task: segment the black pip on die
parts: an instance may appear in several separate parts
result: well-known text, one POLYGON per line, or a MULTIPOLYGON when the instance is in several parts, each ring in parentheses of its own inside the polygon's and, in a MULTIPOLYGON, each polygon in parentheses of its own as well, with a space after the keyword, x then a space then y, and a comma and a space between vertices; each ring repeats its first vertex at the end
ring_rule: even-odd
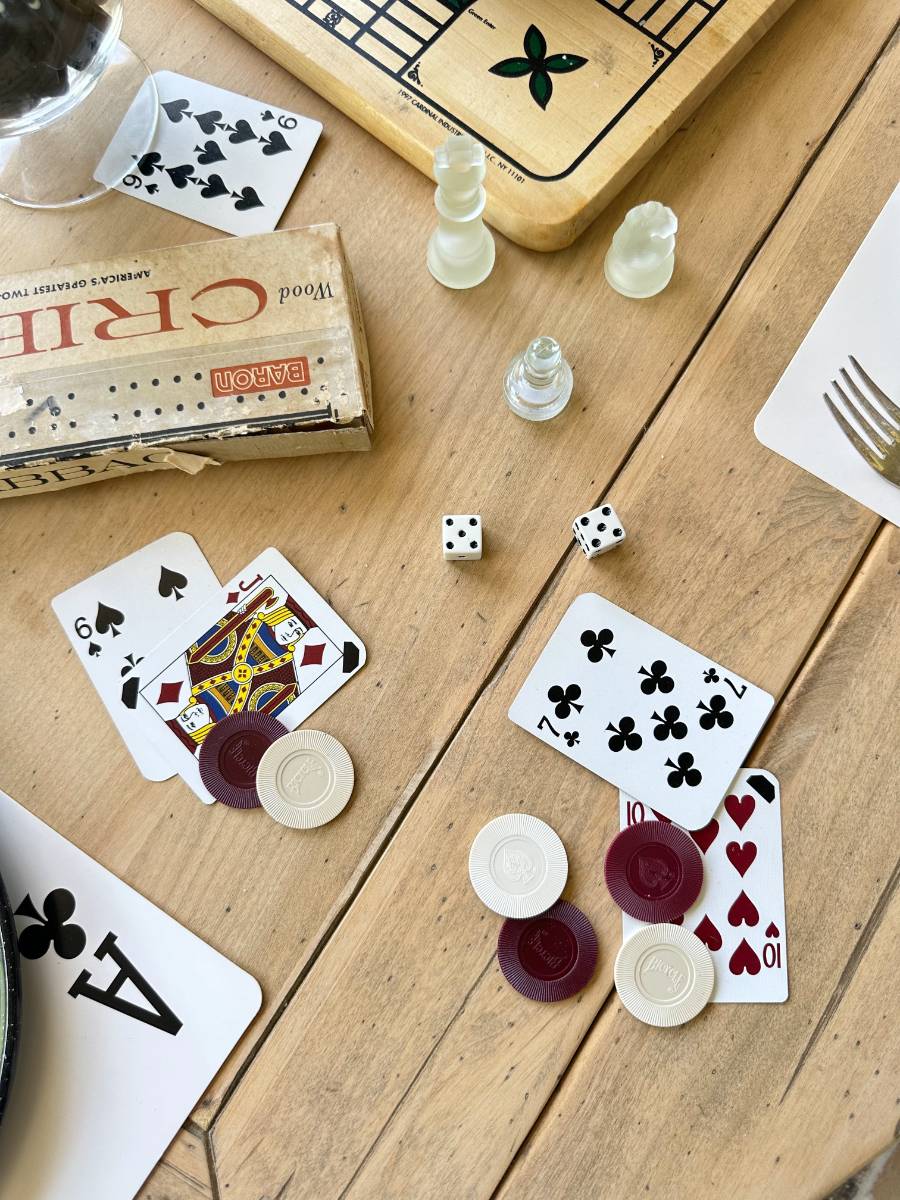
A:
POLYGON ((482 558, 482 523, 480 515, 466 514, 462 515, 443 515, 441 528, 444 559, 449 561, 460 560, 477 560, 482 558))
POLYGON ((573 531, 577 541, 587 558, 593 558, 613 548, 625 540, 626 535, 623 527, 615 511, 610 504, 605 503, 597 508, 577 517, 573 523, 573 531))

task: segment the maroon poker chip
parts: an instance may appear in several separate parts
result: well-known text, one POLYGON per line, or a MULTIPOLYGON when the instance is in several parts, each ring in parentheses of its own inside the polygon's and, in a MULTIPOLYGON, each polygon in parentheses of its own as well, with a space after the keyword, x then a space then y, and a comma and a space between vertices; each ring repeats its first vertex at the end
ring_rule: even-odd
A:
POLYGON ((700 852, 688 833, 668 822, 644 821, 628 827, 620 832, 609 846, 605 861, 605 879, 612 897, 621 909, 636 919, 653 924, 670 922, 682 916, 696 900, 702 887, 703 867, 700 852))
POLYGON ((587 917, 575 906, 565 901, 559 901, 545 913, 526 919, 506 919, 501 928, 498 941, 497 956, 503 974, 512 987, 530 999, 545 1002, 563 1000, 577 993, 589 982, 595 970, 598 948, 596 935, 587 917))
POLYGON ((203 784, 215 798, 230 807, 246 809, 261 806, 256 787, 256 773, 261 758, 270 745, 288 732, 285 726, 273 716, 256 712, 242 713, 226 716, 215 725, 203 741, 199 756, 199 771, 203 784))

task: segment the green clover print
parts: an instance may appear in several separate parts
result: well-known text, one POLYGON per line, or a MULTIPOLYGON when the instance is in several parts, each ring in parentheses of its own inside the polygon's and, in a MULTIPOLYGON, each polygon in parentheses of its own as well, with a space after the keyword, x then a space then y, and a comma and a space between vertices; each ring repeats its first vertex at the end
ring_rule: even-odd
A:
POLYGON ((526 57, 513 57, 501 61, 490 68, 490 73, 507 78, 529 76, 529 88, 532 98, 542 109, 546 109, 554 87, 549 73, 568 73, 585 65, 587 59, 578 55, 563 53, 548 55, 546 40, 538 28, 532 23, 525 34, 523 46, 526 57))

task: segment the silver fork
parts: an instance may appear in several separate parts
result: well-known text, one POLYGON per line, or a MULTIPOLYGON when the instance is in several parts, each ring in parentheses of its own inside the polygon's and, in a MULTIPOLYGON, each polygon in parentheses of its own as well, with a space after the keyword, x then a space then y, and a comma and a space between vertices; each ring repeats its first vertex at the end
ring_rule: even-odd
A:
POLYGON ((824 393, 824 400, 842 432, 869 466, 895 485, 900 485, 900 409, 871 378, 854 356, 850 355, 849 360, 862 383, 881 406, 877 407, 843 366, 839 373, 847 389, 836 378, 830 382, 847 412, 853 416, 872 443, 867 443, 828 393, 824 393))

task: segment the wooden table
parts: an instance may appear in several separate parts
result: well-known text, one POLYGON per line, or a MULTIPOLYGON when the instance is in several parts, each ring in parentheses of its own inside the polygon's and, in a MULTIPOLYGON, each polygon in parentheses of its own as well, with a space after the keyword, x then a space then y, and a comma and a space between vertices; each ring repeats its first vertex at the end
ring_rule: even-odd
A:
MULTIPOLYGON (((599 220, 571 249, 546 257, 499 240, 496 271, 472 294, 446 292, 426 274, 423 250, 434 220, 429 182, 188 0, 131 4, 130 41, 152 61, 319 117, 327 131, 284 223, 340 222, 359 284, 373 353, 377 447, 369 454, 233 465, 192 478, 159 473, 1 505, 7 668, 2 696, 3 788, 262 981, 265 1007, 142 1192, 143 1200, 362 1200, 720 1198, 796 1200, 821 1196, 889 1144, 897 1121, 897 777, 900 766, 900 533, 755 442, 752 420, 897 180, 898 0, 800 0, 599 220), (596 590, 773 691, 779 704, 751 760, 777 773, 782 785, 791 993, 785 1006, 713 1006, 677 1032, 646 1028, 620 1009, 611 981, 621 923, 600 879, 601 854, 618 826, 615 791, 509 723, 505 711, 562 611, 584 590, 596 590), (145 542, 179 527, 193 532, 222 579, 274 542, 340 610, 369 646, 367 669, 313 718, 347 744, 359 773, 353 804, 338 821, 311 834, 291 834, 264 816, 201 806, 178 780, 149 785, 135 771, 48 607, 51 596, 145 542), (557 828, 570 854, 568 897, 591 916, 602 944, 598 974, 575 1002, 532 1004, 504 985, 493 954, 499 922, 473 896, 465 867, 470 841, 484 821, 513 807, 536 813, 557 828), (615 295, 602 280, 602 255, 626 208, 647 197, 663 198, 681 218, 676 276, 664 295, 638 304, 615 295), (560 337, 575 369, 577 393, 564 416, 541 428, 513 418, 500 397, 501 374, 510 355, 544 330, 560 337), (570 519, 608 493, 630 532, 625 547, 589 564, 572 545, 570 519), (437 516, 445 510, 483 513, 488 551, 481 564, 445 565, 436 542, 437 516)), ((5 270, 214 236, 211 231, 118 195, 80 211, 39 215, 3 208, 0 220, 5 270)))

